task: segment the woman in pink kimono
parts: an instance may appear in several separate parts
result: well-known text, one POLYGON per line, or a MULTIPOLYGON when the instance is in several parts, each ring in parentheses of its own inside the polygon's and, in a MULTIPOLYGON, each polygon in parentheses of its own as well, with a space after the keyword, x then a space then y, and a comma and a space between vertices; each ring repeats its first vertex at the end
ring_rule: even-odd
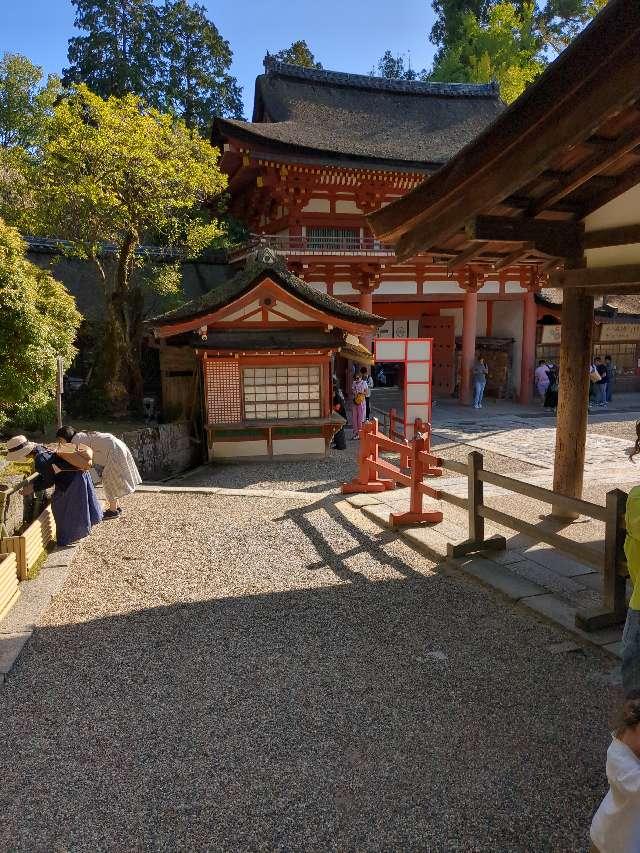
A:
POLYGON ((365 421, 366 409, 366 395, 368 388, 366 380, 362 376, 358 375, 355 380, 352 387, 352 416, 353 432, 352 439, 358 439, 360 430, 365 421))

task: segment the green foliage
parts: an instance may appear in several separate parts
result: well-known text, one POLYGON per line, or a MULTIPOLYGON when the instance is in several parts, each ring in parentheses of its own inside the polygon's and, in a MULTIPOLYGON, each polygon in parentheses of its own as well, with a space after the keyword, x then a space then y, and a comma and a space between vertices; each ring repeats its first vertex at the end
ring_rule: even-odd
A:
POLYGON ((314 55, 307 44, 306 40, 298 40, 292 43, 290 47, 283 49, 272 55, 274 59, 280 62, 311 68, 322 69, 322 64, 316 61, 314 55))
POLYGON ((538 43, 534 30, 534 12, 532 4, 524 4, 519 12, 511 2, 500 2, 489 9, 486 25, 482 26, 472 14, 466 14, 462 21, 462 36, 458 44, 445 51, 430 77, 435 81, 485 83, 496 80, 499 84, 502 98, 509 103, 519 96, 526 86, 540 74, 544 66, 539 54, 538 43))
POLYGON ((62 285, 49 274, 27 261, 25 257, 25 247, 17 231, 0 221, 0 424, 9 422, 41 426, 52 414, 56 380, 56 358, 61 355, 66 367, 70 364, 76 352, 73 344, 80 317, 75 307, 75 302, 62 285))
POLYGON ((179 263, 174 264, 146 265, 139 273, 139 285, 144 295, 144 315, 150 317, 160 315, 176 308, 183 304, 186 300, 183 288, 182 271, 179 263))
POLYGON ((5 53, 0 61, 0 147, 7 149, 16 147, 29 150, 41 142, 55 102, 61 91, 59 78, 50 75, 44 84, 42 69, 32 63, 23 55, 5 53))
POLYGON ((241 119, 243 110, 241 91, 236 79, 229 73, 232 60, 232 52, 228 41, 224 40, 215 26, 207 17, 206 8, 199 4, 193 4, 185 0, 166 0, 161 15, 161 29, 163 41, 162 80, 160 91, 159 106, 184 119, 188 127, 197 128, 204 134, 208 132, 213 116, 227 116, 241 119))
POLYGON ((219 152, 178 119, 146 106, 138 96, 102 99, 80 84, 56 107, 38 173, 37 233, 54 234, 71 241, 73 254, 94 260, 102 273, 108 297, 107 332, 102 357, 101 381, 110 383, 112 394, 123 400, 126 393, 138 400, 142 393, 139 358, 145 295, 134 273, 137 265, 135 249, 150 233, 172 246, 184 246, 190 237, 201 243, 218 230, 216 225, 194 228, 203 204, 224 191, 227 179, 218 168, 219 152), (100 245, 103 240, 116 246, 116 276, 109 282, 100 258, 100 245))
POLYGON ((164 0, 162 7, 153 0, 71 0, 76 8, 75 26, 87 34, 70 39, 68 54, 70 65, 64 72, 63 79, 66 85, 83 82, 95 93, 103 97, 136 94, 150 105, 184 119, 188 127, 207 133, 213 115, 242 118, 241 88, 230 72, 232 53, 230 46, 207 16, 205 6, 191 0, 164 0))
POLYGON ((95 93, 104 97, 111 95, 121 96, 131 92, 148 95, 154 92, 157 73, 156 61, 159 54, 159 22, 156 8, 152 0, 71 0, 76 9, 75 27, 87 34, 70 38, 68 50, 69 67, 63 71, 63 81, 66 86, 83 82, 95 93))

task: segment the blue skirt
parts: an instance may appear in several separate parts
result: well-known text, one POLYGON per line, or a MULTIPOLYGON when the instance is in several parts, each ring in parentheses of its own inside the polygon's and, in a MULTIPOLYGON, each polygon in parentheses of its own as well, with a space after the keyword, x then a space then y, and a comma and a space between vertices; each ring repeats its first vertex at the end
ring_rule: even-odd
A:
POLYGON ((90 474, 79 471, 70 475, 66 473, 57 478, 51 504, 56 525, 58 545, 65 546, 89 535, 92 526, 102 521, 103 513, 90 474))

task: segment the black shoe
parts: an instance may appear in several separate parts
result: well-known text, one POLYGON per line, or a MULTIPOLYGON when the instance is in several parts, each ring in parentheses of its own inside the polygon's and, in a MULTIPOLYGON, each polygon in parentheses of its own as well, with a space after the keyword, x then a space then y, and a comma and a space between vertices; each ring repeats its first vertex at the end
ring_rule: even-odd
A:
POLYGON ((109 509, 103 512, 103 520, 106 520, 118 518, 122 510, 118 510, 114 511, 109 509))

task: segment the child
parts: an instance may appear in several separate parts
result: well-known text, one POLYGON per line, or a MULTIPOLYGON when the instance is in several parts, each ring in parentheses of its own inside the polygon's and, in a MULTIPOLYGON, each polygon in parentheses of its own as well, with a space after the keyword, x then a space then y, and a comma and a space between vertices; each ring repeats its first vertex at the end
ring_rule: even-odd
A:
POLYGON ((633 691, 623 705, 622 722, 614 734, 612 742, 607 752, 606 771, 610 789, 594 816, 591 826, 592 851, 599 853, 637 853, 640 849, 640 691, 633 691))
MULTIPOLYGON (((623 636, 622 660, 621 669, 624 692, 640 689, 640 486, 632 487, 627 500, 626 511, 626 536, 624 548, 629 573, 633 589, 629 604, 623 636)), ((636 425, 637 436, 634 449, 630 456, 631 461, 640 451, 640 421, 636 425)))

